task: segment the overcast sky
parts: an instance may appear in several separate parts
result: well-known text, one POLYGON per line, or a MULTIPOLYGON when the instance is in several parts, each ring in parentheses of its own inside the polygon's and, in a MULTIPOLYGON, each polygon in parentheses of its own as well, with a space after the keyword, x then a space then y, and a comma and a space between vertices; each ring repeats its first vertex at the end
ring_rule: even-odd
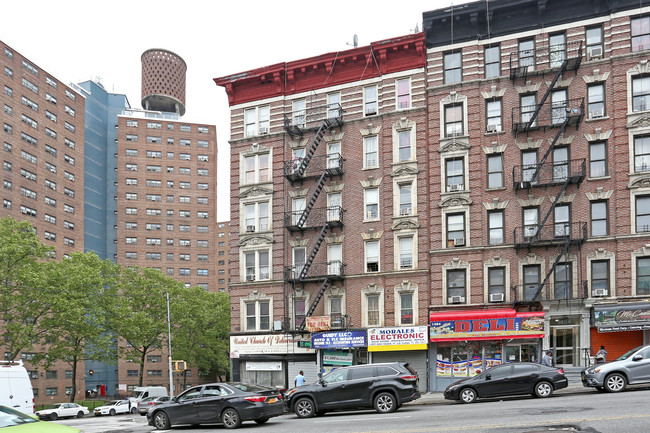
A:
POLYGON ((179 54, 188 65, 185 121, 215 124, 217 128, 218 156, 218 221, 228 220, 229 172, 229 111, 225 90, 215 85, 212 79, 280 62, 296 60, 321 54, 349 49, 355 33, 361 46, 380 40, 412 33, 416 26, 422 31, 422 12, 467 2, 467 0, 388 0, 272 1, 250 0, 246 1, 186 0, 182 1, 116 0, 105 2, 73 0, 36 0, 27 2, 3 1, 0 39, 43 69, 65 83, 99 79, 107 91, 126 95, 132 107, 141 109, 141 54, 149 48, 163 48, 179 54))

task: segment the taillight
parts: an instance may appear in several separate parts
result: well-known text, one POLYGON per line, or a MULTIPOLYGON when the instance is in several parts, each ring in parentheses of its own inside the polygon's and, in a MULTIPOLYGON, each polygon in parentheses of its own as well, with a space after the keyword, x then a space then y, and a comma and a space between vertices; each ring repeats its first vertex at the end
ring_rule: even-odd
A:
POLYGON ((417 375, 404 375, 399 377, 404 380, 416 381, 418 379, 417 375))
POLYGON ((252 396, 250 397, 245 397, 245 400, 252 402, 263 402, 266 400, 266 396, 252 396))
POLYGON ((563 374, 565 373, 563 369, 564 368, 559 368, 557 371, 558 373, 563 374))
POLYGON ((146 404, 150 405, 155 405, 155 402, 151 401, 146 404))

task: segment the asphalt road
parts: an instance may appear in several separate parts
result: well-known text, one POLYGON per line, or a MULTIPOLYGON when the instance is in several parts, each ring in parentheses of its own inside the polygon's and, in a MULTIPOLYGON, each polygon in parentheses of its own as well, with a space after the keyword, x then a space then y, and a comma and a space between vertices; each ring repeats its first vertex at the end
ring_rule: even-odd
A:
MULTIPOLYGON (((572 394, 559 394, 547 399, 525 397, 485 400, 468 405, 452 402, 422 405, 405 405, 395 413, 380 415, 373 411, 364 411, 329 413, 321 417, 298 419, 293 413, 272 419, 266 424, 244 423, 241 429, 267 433, 308 432, 333 432, 368 433, 401 432, 411 433, 428 432, 516 433, 567 432, 611 433, 650 432, 650 389, 631 389, 619 394, 592 392, 572 394)), ((83 433, 120 433, 160 432, 146 425, 146 418, 138 415, 120 415, 112 417, 92 417, 56 421, 59 423, 74 426, 81 429, 83 433)), ((201 433, 227 430, 221 426, 203 426, 199 427, 176 427, 167 431, 201 433)))

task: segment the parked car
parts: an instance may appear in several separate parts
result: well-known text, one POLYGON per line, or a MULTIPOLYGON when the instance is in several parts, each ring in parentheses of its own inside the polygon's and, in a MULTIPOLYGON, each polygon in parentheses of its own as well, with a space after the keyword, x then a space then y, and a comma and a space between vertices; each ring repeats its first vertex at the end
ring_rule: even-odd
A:
POLYGON ((420 398, 420 393, 418 389, 418 374, 406 363, 394 362, 352 366, 338 368, 323 377, 315 383, 301 386, 290 390, 286 393, 288 408, 301 418, 321 415, 328 411, 373 408, 380 413, 387 413, 395 411, 404 403, 420 398))
POLYGON ((108 415, 112 416, 118 414, 133 413, 137 410, 133 404, 128 400, 115 400, 107 402, 106 404, 95 408, 93 412, 95 416, 108 415))
POLYGON ((237 428, 245 421, 254 421, 259 424, 264 424, 271 418, 281 415, 284 410, 284 403, 278 390, 265 386, 235 382, 207 384, 193 387, 166 402, 155 406, 147 412, 148 424, 160 430, 169 429, 171 425, 186 424, 206 424, 219 423, 228 428, 237 428))
POLYGON ((520 363, 506 363, 495 366, 476 376, 458 381, 448 386, 444 392, 445 399, 458 400, 464 403, 472 403, 478 398, 486 398, 503 396, 532 394, 534 396, 542 398, 550 397, 554 391, 568 386, 568 381, 562 368, 549 367, 533 363, 522 362, 520 363))
POLYGON ((0 361, 0 404, 17 409, 26 414, 30 415, 34 415, 34 398, 32 385, 27 371, 23 364, 22 360, 16 361, 0 361))
POLYGON ((133 406, 137 405, 140 401, 146 398, 151 397, 168 396, 167 388, 163 386, 145 386, 143 387, 135 387, 129 396, 133 406))
POLYGON ((41 419, 56 420, 57 418, 72 417, 82 418, 84 416, 89 414, 88 408, 75 403, 56 403, 36 412, 36 414, 41 419))
POLYGON ((166 402, 170 400, 170 398, 166 396, 160 396, 156 397, 149 397, 145 398, 139 402, 138 402, 137 406, 137 410, 140 415, 145 416, 151 407, 166 402))
POLYGON ((19 433, 80 433, 79 429, 55 423, 41 421, 29 415, 4 405, 0 405, 0 431, 3 433, 10 433, 14 432, 19 433))
POLYGON ((582 371, 581 376, 583 386, 588 387, 595 387, 598 391, 619 392, 624 390, 628 384, 633 384, 650 383, 650 345, 636 347, 622 355, 614 361, 602 364, 597 364, 582 371))

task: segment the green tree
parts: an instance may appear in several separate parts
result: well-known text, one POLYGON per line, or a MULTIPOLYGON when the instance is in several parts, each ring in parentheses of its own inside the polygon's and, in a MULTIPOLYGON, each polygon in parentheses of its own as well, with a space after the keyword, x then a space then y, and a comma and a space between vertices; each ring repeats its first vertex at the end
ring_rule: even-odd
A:
MULTIPOLYGON (((198 368, 200 372, 213 373, 219 376, 227 376, 229 365, 230 297, 225 293, 214 293, 206 291, 200 287, 182 288, 170 303, 172 331, 172 351, 174 359, 186 361, 188 368, 198 368)), ((183 380, 185 385, 186 378, 184 374, 183 380)))
POLYGON ((160 271, 149 268, 129 267, 124 267, 120 269, 119 281, 116 287, 119 294, 111 305, 109 319, 111 327, 117 336, 121 337, 126 344, 118 344, 120 357, 133 360, 139 363, 140 371, 138 385, 142 386, 145 362, 148 354, 152 352, 163 348, 167 340, 167 315, 166 294, 173 298, 174 294, 182 288, 182 283, 163 275, 160 271))
POLYGON ((46 369, 57 360, 62 360, 68 363, 72 370, 72 384, 71 403, 75 400, 77 371, 79 363, 87 360, 109 362, 115 359, 114 335, 109 331, 107 318, 110 302, 113 298, 112 288, 115 283, 117 267, 110 261, 102 260, 94 253, 75 252, 55 265, 54 272, 57 292, 52 298, 52 310, 50 315, 42 321, 45 327, 50 330, 47 341, 45 361, 46 369))
POLYGON ((48 258, 53 249, 44 245, 39 241, 33 228, 29 222, 16 220, 10 217, 0 218, 0 320, 0 338, 9 360, 13 360, 23 351, 30 351, 41 342, 49 330, 41 325, 42 320, 47 317, 51 310, 52 293, 56 293, 51 276, 54 265, 48 258))

